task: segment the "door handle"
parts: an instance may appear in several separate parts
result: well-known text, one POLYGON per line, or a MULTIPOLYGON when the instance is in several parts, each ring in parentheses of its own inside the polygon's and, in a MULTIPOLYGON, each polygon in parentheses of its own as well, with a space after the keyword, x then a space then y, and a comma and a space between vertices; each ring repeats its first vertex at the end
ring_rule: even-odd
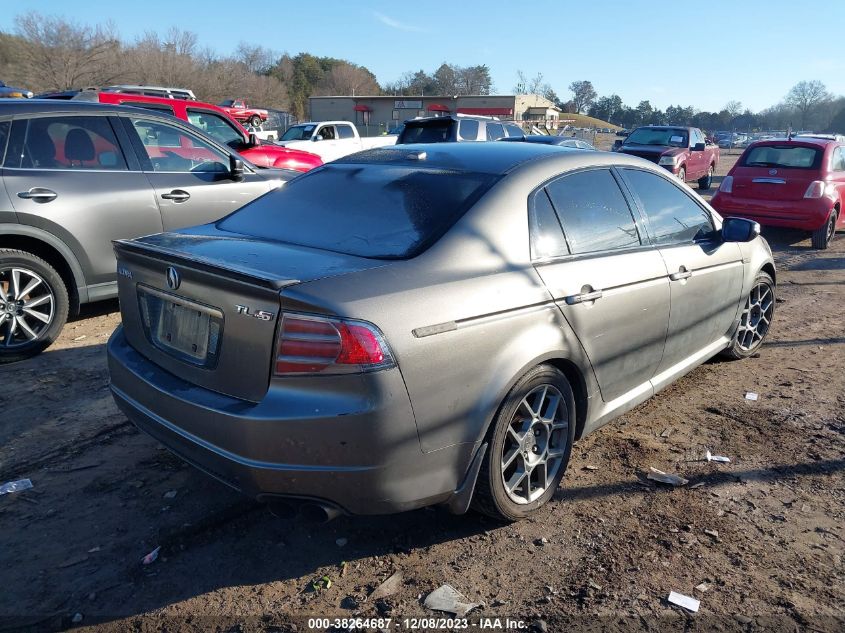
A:
POLYGON ((49 189, 38 187, 34 187, 26 191, 17 193, 17 197, 24 199, 30 199, 37 203, 47 203, 57 198, 57 193, 49 189))
POLYGON ((681 266, 678 272, 672 273, 668 276, 671 281, 677 281, 686 279, 692 276, 692 272, 687 270, 684 266, 681 266))
POLYGON ((601 298, 603 295, 602 290, 592 291, 593 292, 582 293, 565 297, 565 302, 569 305, 573 305, 596 300, 601 298))
POLYGON ((176 189, 172 191, 161 195, 161 198, 171 200, 176 203, 187 201, 190 197, 189 193, 183 190, 176 189))

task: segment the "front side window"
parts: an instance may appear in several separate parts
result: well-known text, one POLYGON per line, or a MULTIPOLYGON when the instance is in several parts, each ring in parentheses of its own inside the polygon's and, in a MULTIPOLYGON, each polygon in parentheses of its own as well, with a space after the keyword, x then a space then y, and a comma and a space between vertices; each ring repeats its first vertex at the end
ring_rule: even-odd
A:
POLYGON ((131 134, 133 131, 140 143, 135 145, 143 152, 140 157, 144 171, 179 172, 212 172, 221 173, 230 171, 229 157, 201 139, 178 128, 158 121, 129 117, 131 134))
POLYGON ((240 132, 230 123, 223 117, 217 114, 202 110, 192 109, 187 109, 187 114, 189 122, 219 142, 235 149, 243 144, 243 138, 240 132))
POLYGON ((479 127, 478 121, 474 120, 461 120, 459 128, 460 140, 472 141, 477 140, 479 127))
POLYGON ((97 116, 66 116, 62 116, 15 120, 12 127, 10 140, 4 167, 28 169, 108 170, 127 170, 127 165, 108 118, 97 116))
POLYGON ((322 137, 323 140, 335 140, 337 137, 335 132, 335 128, 332 126, 325 126, 319 129, 318 135, 322 137))
POLYGON ((623 172, 633 193, 638 199, 647 219, 651 235, 657 245, 684 244, 713 237, 714 228, 711 216, 677 185, 669 179, 644 171, 624 169, 623 172))
POLYGON ((632 213, 614 177, 608 169, 595 169, 565 176, 551 183, 547 187, 550 198, 561 221, 572 254, 580 254, 640 246, 640 237, 632 213))
POLYGON ((503 125, 498 123, 487 123, 486 128, 487 140, 497 140, 505 136, 504 129, 503 125))
POLYGON ((515 125, 511 124, 506 124, 505 128, 509 137, 520 137, 524 136, 523 130, 519 127, 515 125))

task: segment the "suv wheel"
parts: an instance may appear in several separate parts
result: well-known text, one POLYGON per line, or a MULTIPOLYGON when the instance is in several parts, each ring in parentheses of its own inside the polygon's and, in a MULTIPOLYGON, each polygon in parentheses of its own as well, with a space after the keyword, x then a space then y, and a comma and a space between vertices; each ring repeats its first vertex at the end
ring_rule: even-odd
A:
POLYGON ((491 426, 487 452, 481 467, 473 500, 473 508, 498 520, 513 521, 527 517, 550 499, 559 485, 569 461, 575 432, 575 408, 573 392, 564 375, 557 369, 548 365, 541 365, 534 368, 521 378, 502 404, 491 426))
POLYGON ((823 226, 812 233, 812 246, 813 248, 822 250, 827 249, 835 234, 837 217, 835 211, 832 211, 829 216, 826 223, 823 226))
POLYGON ((776 300, 774 280, 768 274, 761 271, 756 277, 753 285, 742 310, 739 326, 731 344, 722 354, 727 357, 733 359, 740 359, 749 357, 761 346, 770 329, 774 314, 776 300))
POLYGON ((18 361, 38 354, 51 344, 59 335, 67 319, 69 304, 67 289, 59 274, 48 263, 36 256, 26 252, 0 248, 0 363, 18 361))

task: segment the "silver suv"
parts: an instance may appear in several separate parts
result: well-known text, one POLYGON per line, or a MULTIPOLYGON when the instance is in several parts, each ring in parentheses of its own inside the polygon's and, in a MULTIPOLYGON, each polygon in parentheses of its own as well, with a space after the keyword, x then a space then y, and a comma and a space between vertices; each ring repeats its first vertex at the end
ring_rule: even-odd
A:
POLYGON ((81 304, 116 297, 117 287, 112 240, 135 237, 218 219, 290 178, 288 171, 257 170, 230 149, 172 117, 126 107, 86 103, 28 100, 0 102, 0 173, 5 187, 0 187, 0 363, 19 360, 38 353, 56 339, 70 313, 74 313, 81 304))
POLYGON ((427 117, 407 120, 395 144, 454 142, 491 141, 509 138, 524 138, 524 132, 514 121, 503 121, 489 117, 457 114, 459 115, 427 117))

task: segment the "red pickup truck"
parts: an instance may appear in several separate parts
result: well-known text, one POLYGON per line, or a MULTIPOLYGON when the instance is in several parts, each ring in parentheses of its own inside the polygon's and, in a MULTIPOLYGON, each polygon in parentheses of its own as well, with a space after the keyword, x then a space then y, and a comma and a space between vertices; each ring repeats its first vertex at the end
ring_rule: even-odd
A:
POLYGON ((250 107, 242 98, 222 101, 219 106, 231 116, 241 123, 247 123, 253 127, 257 127, 268 118, 268 113, 266 110, 250 107))
POLYGON ((718 146, 707 142, 704 135, 700 129, 692 127, 664 126, 647 126, 636 128, 614 149, 619 152, 641 157, 663 166, 684 182, 697 181, 699 189, 709 189, 712 184, 712 178, 720 158, 718 146))
POLYGON ((145 108, 170 114, 197 127, 217 141, 230 147, 256 166, 290 169, 303 172, 323 164, 323 160, 319 155, 301 150, 289 149, 270 143, 262 143, 253 134, 249 134, 242 126, 220 107, 198 101, 158 97, 105 90, 81 90, 38 95, 42 98, 81 100, 145 108))

